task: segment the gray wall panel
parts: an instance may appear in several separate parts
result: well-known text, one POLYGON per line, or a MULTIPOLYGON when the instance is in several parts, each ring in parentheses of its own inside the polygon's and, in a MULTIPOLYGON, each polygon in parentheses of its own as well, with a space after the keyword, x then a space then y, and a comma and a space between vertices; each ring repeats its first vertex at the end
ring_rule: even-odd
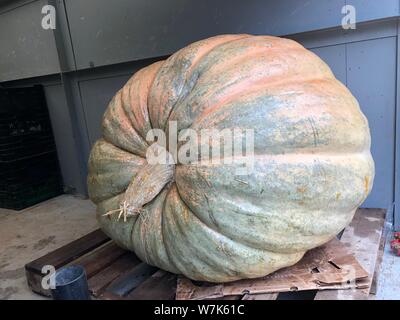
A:
POLYGON ((129 61, 168 54, 193 41, 219 32, 212 21, 214 15, 209 12, 203 20, 201 16, 207 6, 204 1, 194 1, 190 2, 182 0, 164 1, 157 1, 139 0, 135 1, 125 0, 112 1, 102 0, 66 0, 66 5, 74 47, 77 67, 79 69, 129 61))
POLYGON ((342 44, 351 42, 367 40, 380 38, 393 36, 397 36, 397 20, 393 19, 388 20, 367 22, 357 24, 356 29, 354 30, 345 30, 340 27, 326 30, 321 30, 291 35, 287 37, 302 43, 306 48, 312 48, 330 46, 338 44, 342 44))
POLYGON ((82 104, 84 111, 90 144, 92 144, 101 137, 101 123, 103 114, 107 107, 109 102, 119 89, 121 89, 130 77, 130 75, 121 75, 121 76, 88 80, 79 82, 80 91, 82 99, 82 104))
POLYGON ((393 201, 394 171, 395 122, 396 94, 396 37, 380 39, 353 43, 347 45, 348 86, 351 91, 358 100, 364 113, 368 118, 371 131, 372 141, 372 154, 375 161, 376 171, 374 186, 372 192, 364 204, 367 207, 379 207, 388 208, 393 201))
MULTIPOLYGON (((60 164, 64 185, 69 189, 76 189, 78 183, 81 179, 82 174, 79 161, 78 150, 74 141, 70 117, 62 84, 56 84, 54 85, 49 85, 45 86, 45 93, 50 116, 60 164)), ((83 192, 80 189, 79 192, 83 192)))
POLYGON ((29 3, 8 11, 0 13, 0 82, 57 73, 60 71, 56 46, 52 30, 44 30, 41 25, 42 16, 41 9, 48 2, 44 0, 29 3))
MULTIPOLYGON (((268 23, 268 32, 275 35, 282 35, 334 27, 340 25, 343 16, 341 11, 346 2, 345 0, 310 0, 306 1, 290 0, 286 0, 282 1, 277 1, 271 2, 266 11, 264 16, 268 23)), ((260 10, 258 14, 262 14, 260 10)))
POLYGON ((194 41, 214 35, 225 33, 240 33, 271 34, 280 35, 331 27, 340 25, 342 16, 341 9, 346 0, 315 0, 309 1, 287 0, 274 2, 262 0, 238 1, 207 0, 199 1, 175 0, 166 1, 162 0, 138 0, 134 1, 126 0, 111 1, 103 0, 65 0, 77 65, 78 69, 129 61, 169 54, 194 41))
POLYGON ((355 6, 357 21, 359 22, 385 18, 389 17, 398 16, 400 11, 399 6, 399 0, 346 0, 347 4, 355 6))
MULTIPOLYGON (((394 214, 394 221, 395 229, 400 231, 400 53, 400 36, 397 37, 397 63, 396 67, 397 75, 396 88, 397 92, 396 101, 397 104, 396 109, 397 110, 396 115, 396 126, 395 139, 396 143, 395 164, 395 175, 394 179, 395 179, 394 214)), ((400 35, 400 23, 398 26, 398 35, 400 35)))
POLYGON ((338 45, 316 48, 311 50, 312 51, 328 64, 337 79, 339 80, 344 84, 346 84, 346 49, 344 44, 338 45))
POLYGON ((340 11, 346 2, 356 7, 358 22, 395 16, 399 14, 399 0, 376 0, 310 0, 306 1, 292 0, 273 1, 259 0, 244 1, 240 0, 208 0, 198 1, 176 0, 138 0, 134 1, 124 0, 109 1, 105 0, 64 0, 68 19, 64 15, 63 1, 54 1, 38 0, 33 2, 19 1, 7 1, 0 9, 0 41, 3 45, 0 49, 0 82, 55 73, 60 70, 54 39, 53 31, 41 29, 41 7, 49 2, 57 5, 57 21, 61 21, 55 33, 65 42, 64 48, 59 48, 62 59, 64 70, 73 70, 76 65, 71 51, 73 47, 78 69, 107 65, 169 54, 195 40, 222 33, 246 33, 284 35, 340 26, 343 15, 340 11), (11 3, 26 3, 13 9, 11 3), (69 30, 73 43, 69 43, 69 30))

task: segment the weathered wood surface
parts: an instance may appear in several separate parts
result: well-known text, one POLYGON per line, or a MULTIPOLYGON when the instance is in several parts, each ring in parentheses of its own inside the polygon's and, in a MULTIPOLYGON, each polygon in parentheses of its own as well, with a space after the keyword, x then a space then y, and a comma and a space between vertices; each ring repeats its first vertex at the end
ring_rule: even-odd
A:
POLYGON ((358 289, 321 291, 316 294, 315 300, 353 300, 368 299, 374 273, 379 255, 379 248, 385 220, 385 209, 359 209, 350 225, 345 230, 341 238, 341 242, 352 252, 363 268, 367 271, 369 275, 367 279, 365 279, 365 289, 358 289))
POLYGON ((97 248, 101 245, 111 240, 110 238, 103 233, 100 229, 98 229, 58 249, 57 249, 46 255, 27 264, 24 268, 36 271, 40 273, 44 265, 52 265, 57 269, 93 250, 97 248))
POLYGON ((110 265, 92 277, 88 281, 88 286, 91 293, 94 297, 98 297, 106 288, 111 283, 116 279, 124 275, 130 271, 136 265, 140 263, 140 261, 134 254, 126 253, 110 265))
POLYGON ((300 262, 293 266, 275 272, 262 278, 242 280, 221 284, 211 284, 199 286, 194 284, 190 280, 183 277, 179 277, 176 298, 180 300, 214 298, 220 298, 225 296, 240 295, 246 294, 246 299, 251 299, 251 294, 261 294, 282 292, 312 290, 342 289, 346 289, 350 287, 361 288, 365 287, 364 282, 368 275, 351 253, 336 237, 326 244, 322 246, 309 251, 300 262))
POLYGON ((127 295, 142 284, 144 282, 155 273, 157 272, 158 268, 154 267, 142 262, 136 265, 133 265, 131 270, 117 278, 107 287, 105 291, 115 294, 122 297, 127 295))
POLYGON ((171 300, 175 298, 176 286, 176 280, 177 276, 173 274, 160 270, 159 270, 146 280, 139 286, 129 294, 126 297, 126 299, 131 300, 171 300))
MULTIPOLYGON (((370 292, 374 274, 379 271, 379 258, 382 247, 382 233, 384 222, 385 211, 380 209, 359 209, 352 223, 344 231, 340 241, 335 239, 329 244, 309 252, 299 264, 279 271, 269 276, 272 280, 273 289, 267 289, 258 283, 259 279, 238 281, 247 285, 247 289, 230 284, 212 285, 204 283, 196 298, 200 299, 249 300, 276 300, 279 296, 279 292, 286 292, 292 290, 312 289, 308 282, 316 281, 319 287, 313 289, 342 288, 358 287, 358 289, 316 291, 315 299, 367 299, 370 292), (358 280, 349 284, 343 282, 344 276, 349 276, 346 272, 346 265, 356 265, 357 260, 362 268, 356 267, 355 276, 358 280), (297 280, 300 274, 303 278, 303 282, 297 280), (349 251, 355 255, 349 255, 349 251)), ((71 264, 82 264, 87 270, 89 289, 95 299, 123 300, 138 299, 174 299, 178 281, 178 287, 182 287, 182 281, 187 283, 186 293, 178 290, 177 299, 182 298, 182 293, 187 299, 194 286, 185 278, 174 275, 143 263, 132 253, 121 249, 99 230, 98 230, 26 265, 27 280, 32 290, 43 295, 49 295, 49 291, 41 289, 41 269, 43 265, 54 263, 57 268, 71 264)), ((301 295, 301 292, 291 292, 295 295, 301 295)))
POLYGON ((278 297, 279 293, 265 293, 263 294, 245 294, 242 299, 243 300, 276 300, 278 297))
POLYGON ((97 248, 91 252, 75 260, 68 264, 80 265, 84 267, 86 272, 87 277, 90 278, 107 267, 120 257, 126 253, 126 251, 118 246, 112 241, 111 241, 97 248))
POLYGON ((90 254, 100 246, 106 243, 111 243, 110 238, 103 233, 100 229, 98 229, 60 248, 53 251, 48 254, 25 265, 25 268, 28 285, 32 291, 45 296, 50 296, 51 294, 49 290, 43 288, 41 283, 43 278, 42 270, 43 266, 48 265, 54 266, 56 270, 70 263, 75 261, 86 254, 90 254))
POLYGON ((386 224, 383 229, 380 244, 379 243, 378 255, 375 268, 373 277, 370 290, 369 297, 371 300, 375 299, 375 295, 377 294, 377 289, 379 278, 379 277, 381 270, 381 265, 383 260, 385 245, 387 238, 387 234, 388 230, 386 230, 386 224))

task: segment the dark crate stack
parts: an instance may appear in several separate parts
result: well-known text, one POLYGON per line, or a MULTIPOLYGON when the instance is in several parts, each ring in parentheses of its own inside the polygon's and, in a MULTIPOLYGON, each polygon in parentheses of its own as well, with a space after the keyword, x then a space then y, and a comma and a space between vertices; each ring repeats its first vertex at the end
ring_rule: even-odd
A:
POLYGON ((20 210, 55 196, 62 194, 62 184, 55 144, 42 85, 22 88, 0 89, 0 208, 20 210))

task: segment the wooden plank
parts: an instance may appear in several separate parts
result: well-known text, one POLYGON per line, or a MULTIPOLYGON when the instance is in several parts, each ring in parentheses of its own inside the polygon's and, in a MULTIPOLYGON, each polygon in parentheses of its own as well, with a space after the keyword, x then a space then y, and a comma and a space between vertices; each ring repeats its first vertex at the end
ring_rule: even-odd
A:
POLYGON ((214 300, 218 301, 223 300, 233 301, 242 300, 243 296, 242 294, 240 295, 232 295, 220 297, 214 298, 206 298, 203 300, 214 300))
POLYGON ((43 296, 50 297, 51 297, 51 293, 50 290, 46 289, 43 288, 41 283, 44 275, 34 272, 27 270, 25 270, 27 282, 30 289, 34 292, 43 296))
POLYGON ((387 237, 387 232, 385 232, 385 228, 382 233, 381 240, 379 246, 379 250, 375 268, 373 277, 370 290, 370 295, 369 299, 374 299, 374 295, 376 295, 377 291, 377 284, 378 282, 381 265, 383 258, 384 250, 387 237))
POLYGON ((57 269, 63 266, 85 254, 93 250, 106 242, 110 241, 110 238, 103 233, 100 229, 98 229, 66 245, 47 254, 42 257, 35 260, 25 265, 25 269, 41 274, 42 267, 45 265, 52 265, 57 269))
POLYGON ((210 299, 213 300, 242 300, 243 296, 244 295, 234 295, 230 296, 225 296, 219 299, 210 299))
POLYGON ((124 297, 116 295, 112 293, 108 292, 104 291, 106 292, 104 292, 95 300, 124 300, 124 297))
POLYGON ((366 288, 362 289, 334 290, 320 291, 315 295, 315 300, 349 300, 368 299, 370 289, 377 260, 379 253, 379 249, 385 218, 385 209, 358 209, 354 218, 350 225, 345 230, 341 238, 341 242, 347 246, 350 251, 353 252, 355 257, 364 269, 368 272, 369 276, 366 281, 366 288))
POLYGON ((158 270, 158 268, 149 265, 145 263, 141 263, 136 265, 133 270, 121 276, 116 279, 107 287, 105 291, 119 296, 125 296, 140 285, 158 270))
POLYGON ((230 296, 226 296, 218 298, 207 298, 203 300, 219 301, 223 300, 234 301, 241 300, 243 296, 244 295, 234 295, 230 296))
POLYGON ((141 262, 134 253, 126 253, 115 261, 109 266, 95 275, 91 277, 88 281, 88 285, 89 289, 93 296, 98 297, 105 289, 110 283, 120 276, 125 274, 131 270, 141 262))
POLYGON ((183 276, 179 277, 176 296, 176 300, 193 300, 219 298, 226 296, 230 296, 248 294, 273 294, 281 292, 308 291, 315 289, 321 290, 336 289, 347 289, 350 287, 362 288, 366 286, 364 279, 368 278, 368 274, 362 267, 345 245, 335 238, 327 243, 306 253, 302 260, 293 266, 281 269, 264 277, 253 279, 246 279, 220 284, 198 285, 183 276))
POLYGON ((242 299, 243 300, 276 300, 278 297, 279 293, 271 293, 269 294, 245 294, 242 299))
POLYGON ((56 270, 102 245, 110 241, 110 239, 99 229, 98 229, 68 244, 45 255, 25 265, 26 276, 28 285, 31 289, 34 292, 44 296, 51 296, 50 290, 42 288, 42 284, 41 284, 44 274, 41 273, 43 266, 48 265, 54 266, 56 270))
POLYGON ((69 265, 79 265, 85 268, 86 273, 88 280, 94 275, 110 265, 112 263, 127 252, 112 241, 110 241, 92 251, 85 255, 77 259, 70 262, 69 265))
MULTIPOLYGON (((115 244, 99 229, 26 265, 26 270, 28 282, 33 291, 48 296, 49 292, 41 288, 41 269, 43 265, 53 264, 57 269, 68 264, 79 264, 85 267, 88 276, 89 288, 97 298, 114 300, 119 299, 171 299, 175 298, 176 282, 176 276, 141 262, 133 253, 129 253, 115 244)), ((370 276, 357 281, 357 287, 365 289, 331 290, 318 291, 315 300, 332 299, 367 299, 370 292, 373 280, 373 274, 379 273, 379 261, 382 250, 383 229, 385 213, 384 209, 359 209, 349 227, 345 229, 340 242, 352 252, 357 260, 370 276)), ((253 284, 251 293, 240 294, 234 290, 230 292, 226 284, 207 288, 210 292, 205 292, 203 298, 231 300, 276 300, 279 293, 267 292, 258 292, 253 284)), ((316 277, 323 283, 335 283, 336 279, 340 274, 331 274, 328 269, 334 267, 329 264, 325 263, 319 266, 319 274, 311 276, 316 277)), ((349 262, 345 255, 337 254, 341 249, 334 245, 331 254, 336 253, 335 263, 340 266, 349 262)), ((336 287, 346 288, 346 285, 340 284, 336 287)), ((311 251, 310 263, 313 262, 311 251)), ((296 270, 296 265, 289 270, 296 270)), ((193 289, 188 286, 188 292, 193 289)))
POLYGON ((134 290, 125 297, 125 299, 132 300, 173 300, 175 296, 177 276, 165 271, 159 270, 134 290))

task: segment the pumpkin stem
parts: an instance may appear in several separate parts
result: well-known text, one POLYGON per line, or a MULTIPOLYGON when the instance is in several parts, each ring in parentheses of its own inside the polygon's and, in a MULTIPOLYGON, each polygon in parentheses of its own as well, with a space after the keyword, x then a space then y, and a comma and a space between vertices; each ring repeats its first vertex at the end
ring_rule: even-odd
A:
POLYGON ((143 206, 153 200, 161 191, 165 185, 174 181, 175 164, 146 164, 137 174, 132 180, 125 193, 123 200, 120 204, 119 209, 112 210, 104 214, 105 216, 114 214, 118 214, 118 221, 122 216, 125 223, 128 217, 139 215, 141 213, 143 206))

